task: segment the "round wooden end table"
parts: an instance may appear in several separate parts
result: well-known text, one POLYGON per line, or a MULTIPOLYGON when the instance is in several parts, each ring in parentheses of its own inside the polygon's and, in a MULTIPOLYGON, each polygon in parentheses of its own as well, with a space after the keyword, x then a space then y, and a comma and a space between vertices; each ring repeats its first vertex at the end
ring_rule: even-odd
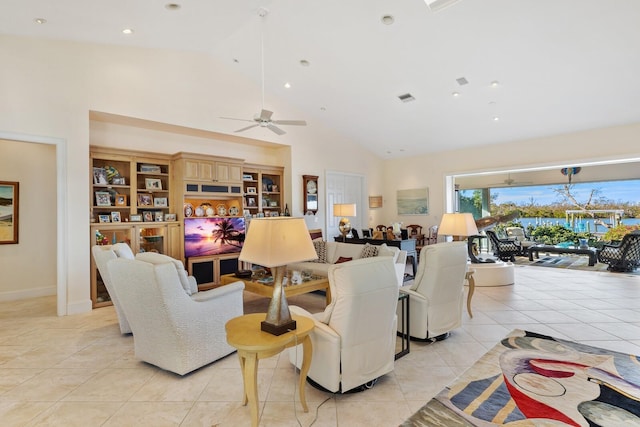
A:
POLYGON ((279 336, 276 336, 261 330, 261 323, 266 317, 266 313, 253 313, 231 319, 225 325, 228 343, 237 349, 243 376, 244 390, 243 405, 249 404, 252 422, 252 426, 258 426, 258 407, 257 376, 258 360, 270 357, 280 353, 285 349, 299 344, 303 344, 303 363, 300 371, 299 388, 300 399, 304 412, 308 412, 305 391, 305 384, 312 357, 312 345, 309 334, 314 327, 314 320, 307 317, 292 315, 297 324, 296 329, 279 336))

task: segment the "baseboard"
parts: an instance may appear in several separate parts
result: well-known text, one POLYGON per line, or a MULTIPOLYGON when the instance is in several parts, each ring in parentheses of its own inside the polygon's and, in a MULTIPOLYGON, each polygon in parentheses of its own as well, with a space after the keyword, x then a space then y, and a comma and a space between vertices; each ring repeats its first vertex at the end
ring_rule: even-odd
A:
POLYGON ((84 301, 76 302, 67 304, 67 315, 71 315, 85 313, 90 312, 93 308, 91 300, 86 300, 84 301))
POLYGON ((15 291, 0 292, 0 301, 12 301, 33 298, 47 296, 56 295, 57 291, 56 286, 52 286, 48 287, 36 288, 31 289, 15 291))

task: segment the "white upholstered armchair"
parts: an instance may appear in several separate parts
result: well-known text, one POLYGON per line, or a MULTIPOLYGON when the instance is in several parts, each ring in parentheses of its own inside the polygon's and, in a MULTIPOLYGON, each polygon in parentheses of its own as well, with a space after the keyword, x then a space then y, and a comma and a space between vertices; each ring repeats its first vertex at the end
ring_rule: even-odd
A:
MULTIPOLYGON (((313 355, 308 377, 331 392, 345 392, 370 382, 393 370, 396 338, 397 319, 395 314, 398 292, 397 281, 392 257, 369 257, 331 266, 328 272, 332 301, 323 312, 312 315, 304 309, 294 306, 289 307, 292 313, 313 317, 316 326, 310 335, 313 348, 313 355)), ((300 368, 302 360, 302 347, 298 346, 290 349, 290 361, 300 368)))
POLYGON ((96 245, 92 247, 92 252, 95 262, 115 309, 118 318, 120 329, 122 334, 127 334, 132 332, 129 324, 117 296, 113 291, 108 264, 110 260, 118 258, 131 259, 136 259, 154 264, 170 263, 175 267, 181 287, 193 300, 202 301, 212 297, 215 294, 210 291, 199 292, 196 280, 193 276, 188 276, 181 261, 177 260, 166 255, 153 252, 144 252, 134 255, 130 247, 125 243, 117 243, 113 245, 96 245))
POLYGON ((225 323, 232 318, 243 315, 243 282, 237 282, 208 291, 209 298, 203 301, 195 301, 187 295, 181 285, 175 266, 171 263, 152 264, 138 260, 116 259, 109 262, 108 268, 110 272, 112 287, 133 332, 135 353, 137 358, 169 371, 183 375, 229 354, 236 350, 226 342, 225 323))
POLYGON ((96 245, 92 247, 92 254, 100 275, 110 297, 116 312, 120 329, 122 334, 127 334, 132 332, 129 324, 118 300, 114 292, 109 271, 107 265, 110 260, 118 258, 130 259, 134 260, 134 255, 130 247, 125 243, 117 243, 113 245, 96 245))
POLYGON ((467 246, 465 242, 449 242, 430 245, 423 247, 420 253, 420 260, 414 283, 401 288, 400 292, 409 293, 410 317, 410 331, 411 337, 419 339, 430 339, 437 338, 460 326, 462 317, 464 287, 467 268, 467 246))

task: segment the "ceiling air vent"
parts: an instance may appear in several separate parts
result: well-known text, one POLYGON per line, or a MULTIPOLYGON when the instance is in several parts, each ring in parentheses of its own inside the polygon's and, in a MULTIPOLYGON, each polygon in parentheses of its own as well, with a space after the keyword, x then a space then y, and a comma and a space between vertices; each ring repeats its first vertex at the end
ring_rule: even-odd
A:
POLYGON ((409 93, 405 93, 407 94, 399 95, 398 98, 403 102, 410 102, 415 100, 415 98, 409 93))
POLYGON ((465 85, 469 83, 467 79, 463 77, 461 77, 456 79, 457 83, 461 86, 465 85))
POLYGON ((458 2, 460 0, 425 0, 425 2, 431 11, 436 12, 441 10, 454 4, 458 2))

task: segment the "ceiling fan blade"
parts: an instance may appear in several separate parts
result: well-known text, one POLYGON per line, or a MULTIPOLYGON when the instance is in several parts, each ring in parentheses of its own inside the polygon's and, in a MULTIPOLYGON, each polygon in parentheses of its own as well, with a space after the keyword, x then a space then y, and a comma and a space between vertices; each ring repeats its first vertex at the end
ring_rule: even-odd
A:
POLYGON ((262 109, 260 114, 259 119, 264 121, 268 121, 270 120, 273 113, 273 112, 268 110, 262 109))
POLYGON ((306 121, 302 120, 273 120, 272 123, 284 125, 294 125, 305 126, 307 125, 306 121))
POLYGON ((286 133, 286 132, 270 123, 266 126, 275 133, 279 135, 287 134, 286 133))
POLYGON ((254 122, 254 120, 242 119, 238 118, 226 117, 220 117, 218 118, 227 119, 240 121, 253 122, 254 122))
POLYGON ((260 125, 258 124, 253 124, 255 125, 251 125, 234 131, 235 132, 240 132, 256 127, 260 125))

